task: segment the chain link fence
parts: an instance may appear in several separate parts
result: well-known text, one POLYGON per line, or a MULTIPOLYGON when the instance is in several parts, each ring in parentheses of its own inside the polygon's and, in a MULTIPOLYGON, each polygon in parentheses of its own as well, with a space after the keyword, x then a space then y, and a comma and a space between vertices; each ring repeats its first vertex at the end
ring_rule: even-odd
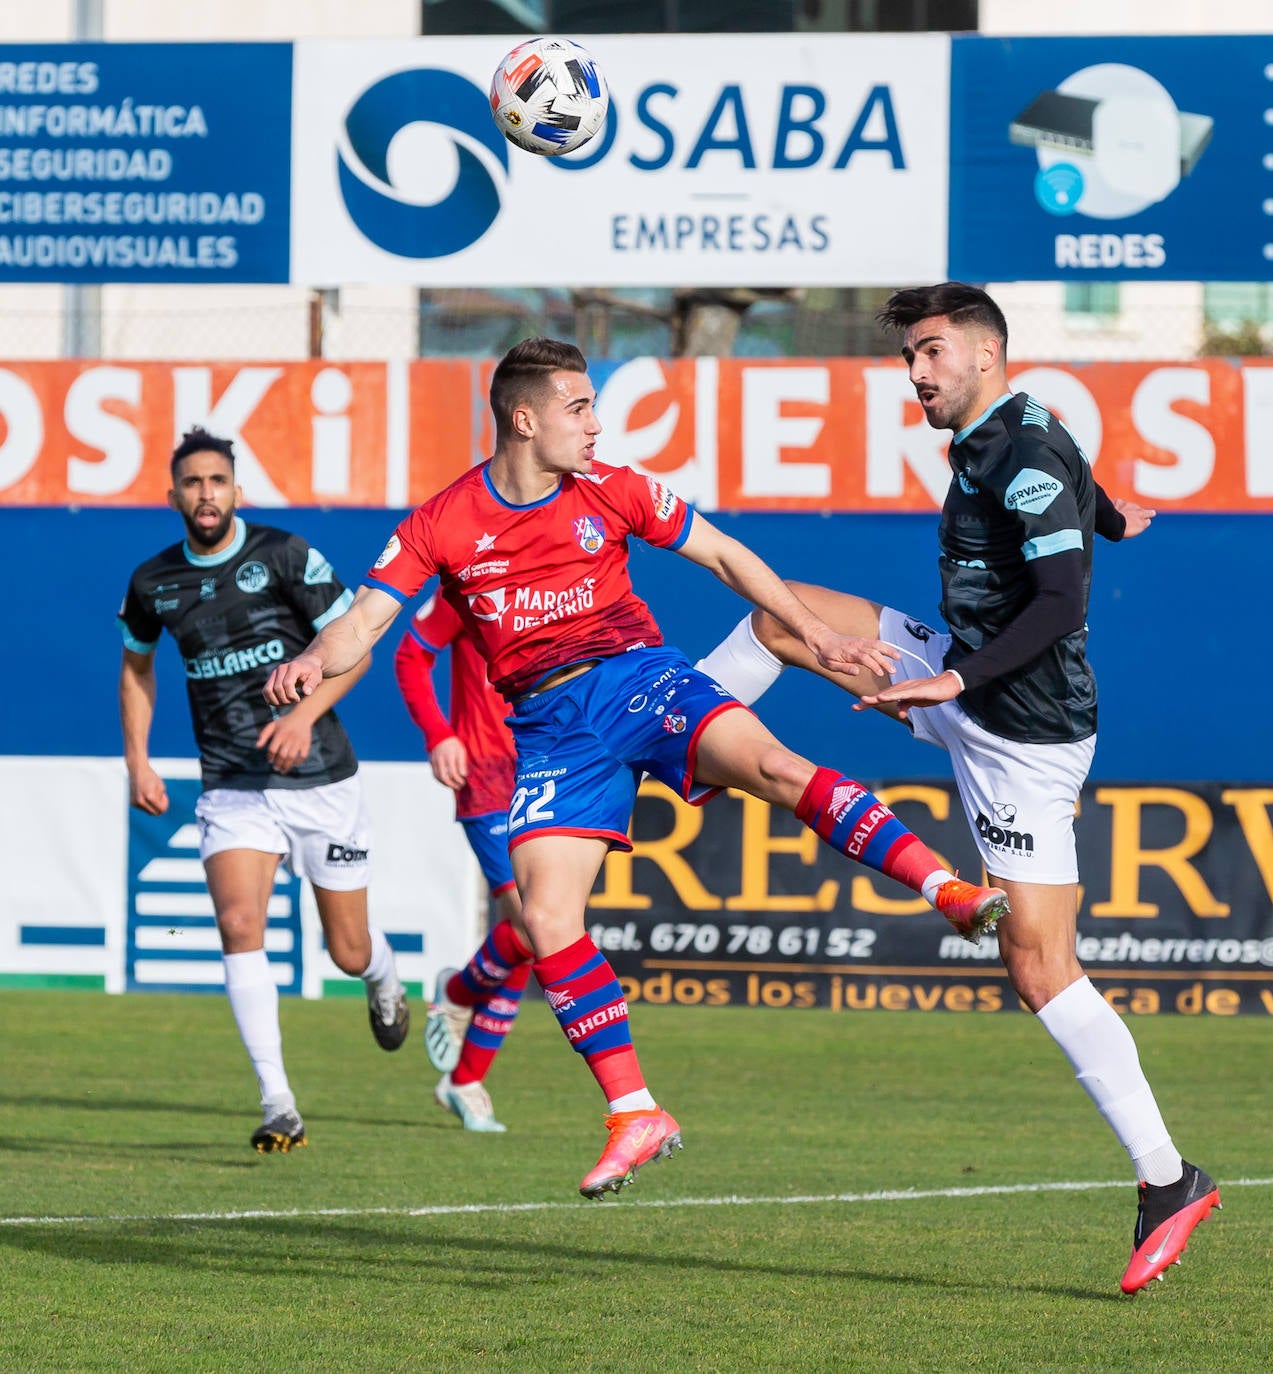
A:
MULTIPOLYGON (((896 342, 876 325, 875 315, 888 293, 874 288, 615 290, 593 289, 421 290, 410 287, 348 287, 323 291, 277 286, 204 288, 107 286, 78 293, 47 286, 0 287, 0 356, 16 359, 52 359, 80 354, 124 361, 200 359, 283 360, 320 356, 339 361, 499 354, 517 340, 535 333, 575 339, 589 356, 617 358, 706 354, 764 357, 879 356, 896 352, 896 342)), ((1009 320, 1012 357, 1045 361, 1184 360, 1212 353, 1273 351, 1267 287, 1225 284, 1222 292, 1196 283, 987 283, 1009 320), (1213 295, 1224 304, 1223 319, 1208 308, 1213 295)))

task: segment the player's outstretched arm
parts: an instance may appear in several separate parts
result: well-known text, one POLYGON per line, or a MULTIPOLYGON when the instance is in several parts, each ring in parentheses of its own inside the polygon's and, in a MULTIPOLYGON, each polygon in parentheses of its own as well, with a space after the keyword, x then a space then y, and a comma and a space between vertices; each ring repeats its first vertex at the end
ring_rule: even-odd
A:
POLYGON ((291 705, 312 694, 324 678, 333 678, 349 672, 366 656, 394 619, 400 608, 399 602, 383 590, 365 585, 358 591, 348 611, 327 624, 301 654, 273 670, 264 687, 263 694, 267 702, 276 707, 291 705))
POLYGON ((917 679, 910 679, 892 684, 877 693, 864 695, 853 706, 853 711, 863 711, 878 707, 892 705, 896 707, 899 720, 907 720, 911 708, 931 706, 954 700, 964 689, 963 682, 956 672, 948 670, 938 675, 917 679))
POLYGON ((854 677, 861 667, 886 678, 892 673, 900 656, 894 647, 880 640, 838 634, 819 618, 758 555, 696 513, 690 533, 678 552, 714 573, 721 581, 756 606, 765 611, 805 644, 823 668, 854 677))

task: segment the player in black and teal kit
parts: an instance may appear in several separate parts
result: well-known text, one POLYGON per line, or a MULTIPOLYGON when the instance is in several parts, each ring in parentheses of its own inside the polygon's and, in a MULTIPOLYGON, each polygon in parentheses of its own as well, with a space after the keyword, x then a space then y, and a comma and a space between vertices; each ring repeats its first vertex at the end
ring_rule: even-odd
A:
MULTIPOLYGON (((1178 1258, 1193 1228, 1219 1200, 1216 1186, 1203 1171, 1184 1161, 1171 1141, 1127 1028, 1085 975, 1075 956, 1078 873, 1072 818, 1094 751, 1097 722, 1096 682, 1086 656, 1086 619, 1095 533, 1115 540, 1144 532, 1155 512, 1105 495, 1075 441, 1058 418, 1031 396, 1009 392, 1006 369, 1007 326, 999 307, 983 290, 959 283, 895 292, 880 319, 903 334, 902 354, 930 426, 955 431, 948 455, 952 474, 939 529, 944 633, 889 607, 825 589, 792 584, 803 601, 838 631, 897 644, 904 660, 891 678, 833 678, 867 705, 907 722, 917 738, 947 749, 965 812, 991 881, 1008 892, 1012 912, 998 927, 999 950, 1014 989, 1065 1052, 1081 1082, 1132 1159, 1140 1187, 1133 1255, 1121 1281, 1127 1293, 1142 1288, 1178 1258)), ((744 701, 755 701, 787 663, 821 671, 771 617, 751 617, 700 665, 744 701)))
POLYGON ((369 832, 355 755, 332 706, 355 684, 361 672, 331 682, 322 697, 280 714, 265 704, 261 690, 273 666, 297 653, 324 624, 343 613, 352 599, 325 558, 298 535, 241 520, 231 443, 197 429, 186 436, 173 454, 171 503, 184 519, 188 537, 138 566, 132 577, 118 618, 124 641, 119 701, 132 804, 153 815, 168 810, 167 789, 149 761, 148 742, 155 701, 154 652, 164 629, 174 637, 182 657, 204 788, 196 808, 203 860, 223 950, 227 995, 260 1084, 263 1119, 251 1141, 262 1153, 306 1143, 305 1130, 283 1065, 277 991, 264 948, 268 903, 279 859, 311 882, 329 953, 338 967, 366 982, 371 1027, 380 1046, 396 1050, 408 1034, 408 1007, 386 938, 366 917, 369 832))
POLYGON ((1094 533, 1121 540, 1127 521, 1095 481, 1087 461, 1062 423, 1029 395, 1020 393, 1003 395, 954 438, 948 455, 954 474, 943 508, 939 531, 942 613, 953 639, 946 663, 958 669, 965 684, 959 706, 980 726, 1003 738, 1038 743, 1067 743, 1087 739, 1096 733, 1096 684, 1086 656, 1086 618, 1094 533))
POLYGON ((358 764, 344 729, 332 709, 315 718, 308 756, 281 773, 256 740, 277 715, 264 701, 260 690, 271 667, 297 653, 312 637, 313 629, 346 609, 353 596, 337 579, 330 564, 298 534, 245 522, 235 515, 226 547, 214 553, 196 552, 188 541, 174 544, 138 567, 132 576, 120 616, 128 649, 147 654, 154 651, 164 629, 174 637, 183 661, 191 717, 200 758, 204 789, 302 789, 340 781, 355 774, 358 764))

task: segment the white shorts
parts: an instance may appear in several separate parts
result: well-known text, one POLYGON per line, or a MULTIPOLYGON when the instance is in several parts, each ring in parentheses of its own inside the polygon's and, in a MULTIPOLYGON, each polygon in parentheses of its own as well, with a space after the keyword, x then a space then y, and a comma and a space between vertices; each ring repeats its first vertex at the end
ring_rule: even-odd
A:
MULTIPOLYGON (((1088 775, 1096 743, 1096 736, 1074 743, 1046 744, 1023 743, 994 735, 971 720, 955 700, 940 705, 912 710, 908 716, 915 738, 947 749, 960 797, 975 842, 988 872, 997 877, 1044 885, 1067 885, 1079 881, 1073 822, 1079 793, 1088 775)), ((897 681, 940 674, 951 637, 891 608, 881 608, 879 638, 902 648, 902 659, 892 678, 897 681)))
POLYGON ((368 886, 370 828, 360 776, 356 774, 339 782, 302 789, 273 788, 258 790, 214 788, 200 794, 195 810, 200 832, 200 858, 204 860, 216 853, 234 849, 246 849, 280 855, 295 877, 308 879, 316 887, 338 891, 354 891, 368 886))

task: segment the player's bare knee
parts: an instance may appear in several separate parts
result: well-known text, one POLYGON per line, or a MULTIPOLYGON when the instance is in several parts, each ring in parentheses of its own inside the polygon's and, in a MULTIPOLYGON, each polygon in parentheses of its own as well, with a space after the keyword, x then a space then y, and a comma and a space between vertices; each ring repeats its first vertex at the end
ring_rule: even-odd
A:
POLYGON ((524 902, 521 915, 521 923, 529 941, 537 952, 551 951, 564 946, 578 936, 574 928, 577 922, 552 908, 540 904, 532 898, 524 902))
POLYGON ((251 909, 236 907, 230 907, 217 912, 216 921, 224 953, 246 953, 264 947, 264 920, 261 914, 251 909))
POLYGON ((1041 957, 1010 957, 1005 954, 1004 961, 1014 991, 1029 1010, 1036 1013, 1082 974, 1082 969, 1072 960, 1041 957))

